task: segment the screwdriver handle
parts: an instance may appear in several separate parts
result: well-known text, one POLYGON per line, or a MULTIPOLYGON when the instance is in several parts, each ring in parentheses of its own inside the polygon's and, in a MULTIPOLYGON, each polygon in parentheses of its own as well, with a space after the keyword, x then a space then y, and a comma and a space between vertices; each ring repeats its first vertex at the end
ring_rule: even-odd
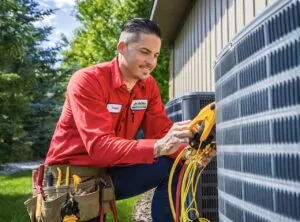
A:
POLYGON ((56 187, 59 187, 61 184, 62 176, 62 172, 60 168, 58 166, 57 168, 58 175, 57 178, 56 187))
POLYGON ((68 186, 69 184, 69 173, 70 175, 69 165, 66 169, 66 174, 65 178, 66 180, 65 185, 68 186))
POLYGON ((75 193, 76 192, 78 187, 78 185, 81 181, 81 179, 78 175, 74 174, 73 174, 72 178, 73 176, 74 188, 75 193))

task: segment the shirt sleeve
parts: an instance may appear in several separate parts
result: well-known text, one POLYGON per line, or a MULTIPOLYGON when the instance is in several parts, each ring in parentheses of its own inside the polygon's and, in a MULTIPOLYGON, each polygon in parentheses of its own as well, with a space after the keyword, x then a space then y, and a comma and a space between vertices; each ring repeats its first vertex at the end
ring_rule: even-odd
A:
POLYGON ((145 136, 145 138, 152 139, 159 139, 166 135, 166 134, 172 126, 173 124, 166 114, 165 108, 163 102, 162 102, 159 89, 154 79, 151 77, 153 80, 151 86, 152 84, 151 95, 151 99, 149 99, 149 103, 147 109, 145 113, 143 122, 142 123, 142 128, 144 132, 145 136))
POLYGON ((94 166, 108 166, 130 164, 150 163, 154 162, 153 150, 156 139, 149 139, 138 141, 116 137, 113 127, 113 120, 106 107, 106 97, 104 87, 94 75, 83 72, 79 72, 72 77, 68 86, 67 95, 71 106, 71 110, 74 118, 77 129, 88 153, 92 161, 94 166))
MULTIPOLYGON (((165 107, 161 99, 160 92, 158 87, 154 79, 153 80, 153 90, 152 88, 153 96, 149 103, 142 125, 143 131, 144 129, 145 138, 152 138, 159 139, 165 136, 170 129, 172 127, 173 123, 168 117, 165 110, 165 107)), ((167 156, 168 157, 173 159, 177 159, 176 158, 179 154, 188 144, 182 144, 175 153, 172 154, 167 156)))

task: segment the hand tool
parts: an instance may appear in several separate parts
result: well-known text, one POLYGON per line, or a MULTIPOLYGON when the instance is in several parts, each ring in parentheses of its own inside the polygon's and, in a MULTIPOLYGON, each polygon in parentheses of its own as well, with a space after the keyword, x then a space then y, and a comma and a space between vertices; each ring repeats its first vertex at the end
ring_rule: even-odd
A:
POLYGON ((62 172, 60 168, 58 166, 57 168, 57 176, 56 187, 60 187, 62 179, 62 172))
POLYGON ((43 164, 39 166, 38 173, 37 190, 37 197, 36 212, 35 216, 37 221, 41 221, 42 219, 42 208, 43 190, 43 184, 44 170, 44 166, 43 164))
POLYGON ((68 165, 66 169, 66 174, 65 178, 66 180, 65 185, 68 186, 69 186, 69 176, 70 172, 69 167, 68 165))
POLYGON ((81 182, 81 178, 77 175, 75 174, 74 173, 72 177, 73 177, 74 188, 74 192, 77 192, 78 188, 78 184, 81 182))

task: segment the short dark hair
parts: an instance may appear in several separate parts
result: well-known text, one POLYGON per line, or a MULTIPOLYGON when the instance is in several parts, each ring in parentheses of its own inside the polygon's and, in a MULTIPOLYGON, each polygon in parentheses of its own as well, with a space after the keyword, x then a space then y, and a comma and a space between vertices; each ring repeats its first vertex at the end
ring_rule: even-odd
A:
POLYGON ((161 31, 158 25, 153 21, 149 19, 145 18, 136 18, 129 20, 124 26, 122 32, 134 33, 138 34, 142 33, 149 34, 154 34, 158 37, 161 38, 161 31))

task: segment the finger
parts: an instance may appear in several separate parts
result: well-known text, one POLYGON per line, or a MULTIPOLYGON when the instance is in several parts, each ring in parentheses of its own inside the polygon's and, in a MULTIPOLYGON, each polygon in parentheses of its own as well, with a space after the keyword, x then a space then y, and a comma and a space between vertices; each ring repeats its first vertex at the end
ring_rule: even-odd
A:
POLYGON ((189 143, 189 138, 181 138, 175 137, 175 139, 174 143, 176 143, 179 144, 177 143, 185 144, 189 143))
POLYGON ((179 138, 193 138, 194 135, 193 134, 190 130, 185 130, 181 131, 174 131, 172 135, 179 138))
POLYGON ((193 128, 191 130, 194 134, 197 133, 200 127, 197 123, 194 127, 193 125, 193 128))
POLYGON ((215 149, 213 149, 209 152, 208 156, 212 158, 216 156, 217 152, 215 149))
POLYGON ((199 163, 203 166, 206 166, 209 162, 210 164, 211 158, 204 157, 202 157, 204 158, 200 159, 199 163))
POLYGON ((201 127, 197 124, 193 126, 193 130, 194 128, 197 132, 200 128, 201 127))
POLYGON ((188 130, 188 124, 184 125, 175 125, 173 129, 176 131, 188 130))
POLYGON ((200 161, 199 162, 202 167, 206 167, 207 166, 209 162, 203 161, 202 160, 200 161))
POLYGON ((192 121, 190 120, 187 120, 183 121, 174 123, 174 125, 179 125, 177 126, 183 125, 187 125, 192 121))

